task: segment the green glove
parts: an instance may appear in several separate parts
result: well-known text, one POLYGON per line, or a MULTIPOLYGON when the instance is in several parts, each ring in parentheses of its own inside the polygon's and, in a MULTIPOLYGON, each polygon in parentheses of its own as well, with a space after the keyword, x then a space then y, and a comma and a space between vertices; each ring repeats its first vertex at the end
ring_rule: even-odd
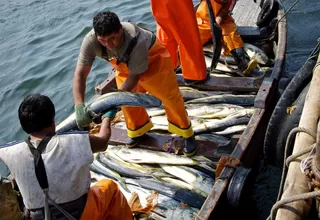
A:
POLYGON ((92 119, 93 118, 99 116, 88 107, 86 107, 84 103, 76 105, 75 106, 76 122, 78 127, 82 130, 83 128, 88 126, 91 123, 92 119))
POLYGON ((114 108, 112 109, 111 109, 102 115, 101 118, 102 120, 107 117, 109 117, 111 121, 112 120, 113 120, 117 112, 117 110, 118 109, 114 108))

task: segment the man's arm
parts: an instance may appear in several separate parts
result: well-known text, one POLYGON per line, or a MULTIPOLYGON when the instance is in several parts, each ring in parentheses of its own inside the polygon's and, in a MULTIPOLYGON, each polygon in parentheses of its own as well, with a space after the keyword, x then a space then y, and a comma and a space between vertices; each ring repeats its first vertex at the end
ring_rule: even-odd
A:
POLYGON ((128 78, 125 80, 120 89, 124 91, 132 91, 134 89, 138 82, 140 77, 140 74, 129 74, 128 78))
POLYGON ((107 149, 109 138, 110 140, 111 132, 111 126, 110 128, 111 119, 108 117, 107 117, 102 120, 100 129, 99 133, 94 135, 90 134, 89 136, 91 147, 93 153, 105 151, 107 149))
POLYGON ((76 69, 74 73, 73 84, 73 93, 74 101, 75 105, 79 104, 84 103, 84 96, 86 88, 86 80, 89 73, 91 69, 91 66, 87 66, 77 65, 76 69))
POLYGON ((223 8, 221 8, 221 9, 217 16, 216 17, 216 22, 218 26, 221 26, 223 23, 225 18, 229 13, 229 11, 223 8))

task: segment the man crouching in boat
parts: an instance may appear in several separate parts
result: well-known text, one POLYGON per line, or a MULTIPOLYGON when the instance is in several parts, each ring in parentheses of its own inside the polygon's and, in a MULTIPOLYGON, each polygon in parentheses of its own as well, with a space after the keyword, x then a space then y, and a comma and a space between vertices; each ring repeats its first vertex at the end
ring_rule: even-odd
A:
MULTIPOLYGON (((249 58, 246 54, 243 47, 243 43, 242 39, 240 35, 236 30, 236 26, 235 22, 230 13, 231 13, 236 3, 236 0, 210 0, 217 25, 221 28, 223 37, 224 54, 227 55, 232 54, 239 69, 244 75, 249 75, 257 66, 257 62, 255 59, 251 60, 249 58)), ((204 44, 212 38, 212 34, 210 26, 210 22, 208 8, 206 0, 202 0, 196 12, 196 16, 202 44, 204 44)))
MULTIPOLYGON (((116 70, 116 80, 117 86, 120 90, 146 93, 147 92, 161 100, 166 110, 167 118, 169 122, 168 131, 181 136, 185 138, 185 146, 183 150, 185 155, 190 156, 195 153, 196 148, 193 130, 185 108, 183 99, 179 89, 174 71, 172 65, 170 56, 166 48, 157 40, 155 35, 151 31, 138 27, 137 25, 126 22, 120 22, 118 17, 114 12, 109 12, 98 13, 93 20, 93 28, 85 37, 82 43, 73 81, 73 93, 75 104, 76 120, 79 128, 86 127, 91 121, 91 111, 84 104, 84 96, 86 84, 86 80, 94 60, 97 57, 107 60, 116 70)), ((149 116, 144 108, 140 107, 122 107, 123 112, 128 130, 128 137, 127 146, 132 147, 138 144, 139 137, 149 131, 153 126, 149 116)))
POLYGON ((26 97, 20 105, 19 110, 19 115, 20 123, 24 131, 30 135, 24 142, 16 143, 1 149, 0 150, 0 159, 7 165, 15 179, 21 193, 26 210, 26 219, 38 220, 41 219, 53 219, 57 220, 68 219, 91 219, 95 220, 110 219, 132 219, 132 213, 125 198, 120 191, 116 183, 111 180, 101 180, 90 188, 91 179, 88 165, 93 162, 93 153, 107 150, 106 149, 111 132, 110 127, 110 122, 115 113, 114 111, 110 111, 104 114, 100 131, 97 135, 92 135, 85 132, 79 132, 55 134, 55 108, 51 100, 46 96, 38 94, 34 94, 26 97))

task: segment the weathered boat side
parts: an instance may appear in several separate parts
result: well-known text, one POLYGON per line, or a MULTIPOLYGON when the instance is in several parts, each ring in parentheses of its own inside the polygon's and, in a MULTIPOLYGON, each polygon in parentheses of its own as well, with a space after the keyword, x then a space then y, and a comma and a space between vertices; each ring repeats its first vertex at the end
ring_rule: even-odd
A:
MULTIPOLYGON (((254 106, 261 108, 259 112, 258 110, 252 117, 247 127, 236 146, 231 156, 231 157, 243 162, 244 167, 251 167, 255 162, 258 153, 262 144, 268 119, 270 117, 271 111, 267 112, 274 106, 274 95, 276 90, 276 86, 282 71, 285 59, 286 43, 286 19, 284 16, 284 9, 281 7, 278 14, 278 18, 280 21, 278 25, 278 47, 275 64, 270 79, 266 78, 260 88, 256 102, 259 100, 264 101, 263 105, 259 104, 254 106), (263 86, 264 84, 268 84, 268 86, 263 86)), ((198 214, 197 219, 206 219, 213 218, 217 215, 221 214, 217 208, 220 202, 222 202, 223 198, 222 194, 226 192, 228 184, 236 168, 225 167, 224 169, 215 183, 212 190, 198 214)))

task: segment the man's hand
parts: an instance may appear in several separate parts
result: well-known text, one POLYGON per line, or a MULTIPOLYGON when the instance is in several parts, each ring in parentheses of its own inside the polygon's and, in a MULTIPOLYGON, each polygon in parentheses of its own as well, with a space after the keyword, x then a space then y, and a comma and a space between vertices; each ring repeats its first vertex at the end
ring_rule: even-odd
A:
POLYGON ((92 111, 89 107, 86 107, 84 103, 79 104, 75 105, 75 106, 76 121, 78 128, 82 130, 83 128, 88 126, 92 120, 92 118, 97 117, 97 114, 92 111))
POLYGON ((215 20, 216 20, 217 27, 220 29, 220 27, 223 21, 221 16, 217 16, 215 20))
POLYGON ((222 8, 216 17, 216 19, 215 19, 218 26, 221 27, 221 26, 224 22, 224 20, 229 13, 229 11, 222 8))

